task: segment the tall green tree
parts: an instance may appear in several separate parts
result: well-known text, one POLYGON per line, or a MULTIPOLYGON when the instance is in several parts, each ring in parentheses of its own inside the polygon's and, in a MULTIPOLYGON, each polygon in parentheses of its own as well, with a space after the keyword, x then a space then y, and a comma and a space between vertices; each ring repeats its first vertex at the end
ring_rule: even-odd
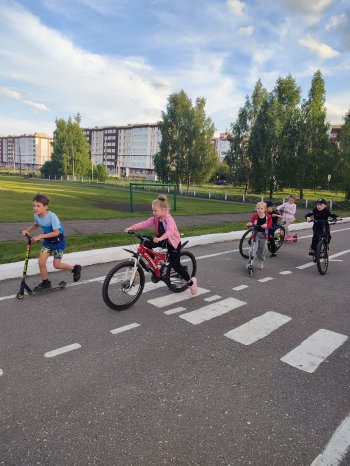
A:
POLYGON ((329 163, 327 156, 330 150, 329 131, 330 126, 326 118, 326 109, 325 104, 326 100, 325 85, 322 73, 318 70, 313 76, 310 90, 308 95, 308 99, 302 104, 305 122, 305 147, 306 155, 305 168, 308 172, 308 186, 315 189, 319 186, 325 186, 327 182, 327 178, 330 170, 329 163))
POLYGON ((342 177, 341 184, 342 188, 345 192, 345 198, 350 201, 350 109, 348 113, 345 117, 345 122, 340 131, 339 138, 340 160, 342 172, 342 177))
POLYGON ((290 74, 285 78, 278 78, 274 90, 269 94, 269 98, 261 108, 254 125, 249 144, 249 150, 252 161, 252 184, 254 189, 258 192, 262 190, 268 189, 271 198, 276 187, 286 183, 287 180, 283 179, 282 174, 286 174, 285 166, 287 157, 291 155, 293 148, 289 141, 293 133, 290 130, 292 120, 295 112, 300 101, 301 91, 292 76, 290 74))
POLYGON ((190 99, 182 89, 180 92, 171 94, 168 99, 167 110, 162 112, 162 120, 158 122, 162 137, 159 153, 154 158, 154 165, 157 174, 163 182, 175 183, 178 187, 184 183, 189 189, 190 183, 206 181, 210 178, 216 167, 218 160, 212 141, 215 129, 214 125, 210 118, 205 115, 205 98, 197 98, 194 107, 190 99))
POLYGON ((42 170, 44 173, 49 170, 51 174, 62 175, 73 175, 86 176, 91 172, 90 147, 80 127, 81 118, 79 112, 75 117, 73 122, 70 116, 67 121, 63 119, 56 119, 56 128, 53 135, 53 152, 52 159, 44 165, 42 170))
POLYGON ((231 170, 231 178, 236 182, 245 185, 245 193, 247 193, 251 178, 252 166, 252 162, 251 155, 249 151, 249 143, 252 129, 258 117, 261 110, 268 98, 268 92, 263 86, 260 78, 256 84, 251 99, 247 96, 244 106, 239 109, 238 117, 235 123, 231 125, 230 145, 230 149, 226 155, 225 159, 231 170))

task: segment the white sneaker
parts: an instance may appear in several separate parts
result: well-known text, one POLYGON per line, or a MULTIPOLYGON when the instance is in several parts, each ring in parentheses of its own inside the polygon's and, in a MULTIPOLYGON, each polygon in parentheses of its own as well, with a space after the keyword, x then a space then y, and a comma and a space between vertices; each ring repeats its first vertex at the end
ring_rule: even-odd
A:
POLYGON ((259 262, 258 264, 258 268, 259 270, 263 270, 264 266, 263 262, 259 262))
POLYGON ((192 277, 192 285, 190 285, 190 291, 192 295, 196 295, 198 291, 197 280, 197 278, 196 277, 192 277))

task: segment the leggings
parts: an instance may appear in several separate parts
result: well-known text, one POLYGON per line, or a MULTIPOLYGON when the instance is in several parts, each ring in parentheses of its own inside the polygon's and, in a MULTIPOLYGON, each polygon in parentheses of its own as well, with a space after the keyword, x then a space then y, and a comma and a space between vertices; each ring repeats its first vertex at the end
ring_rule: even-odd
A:
POLYGON ((181 244, 180 242, 176 250, 171 244, 166 241, 159 243, 154 243, 152 239, 144 241, 144 246, 150 249, 158 247, 167 248, 169 253, 169 260, 170 264, 174 269, 186 282, 190 282, 191 278, 186 269, 183 265, 182 266, 180 260, 181 244))

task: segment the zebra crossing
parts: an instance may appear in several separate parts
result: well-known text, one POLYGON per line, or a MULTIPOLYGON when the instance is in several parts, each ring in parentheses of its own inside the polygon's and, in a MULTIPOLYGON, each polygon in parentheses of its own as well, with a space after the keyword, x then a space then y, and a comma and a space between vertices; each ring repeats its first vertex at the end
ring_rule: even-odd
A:
MULTIPOLYGON (((148 303, 158 308, 171 308, 165 310, 164 314, 169 316, 175 315, 193 325, 198 325, 238 309, 247 304, 246 302, 233 297, 223 299, 218 294, 202 298, 206 303, 210 303, 188 312, 185 307, 170 307, 178 303, 186 305, 186 301, 194 299, 211 292, 204 288, 198 288, 197 296, 191 296, 187 291, 177 294, 171 294, 147 300, 148 303)), ((348 340, 348 336, 325 329, 319 329, 286 354, 280 357, 280 361, 294 368, 311 374, 340 347, 348 340)), ((224 333, 225 337, 243 345, 248 346, 267 337, 276 330, 292 321, 292 317, 272 311, 268 311, 235 328, 231 329, 224 333)), ((240 285, 232 289, 238 291, 248 288, 248 285, 240 285)), ((268 282, 274 278, 267 277, 260 282, 268 282)), ((291 272, 281 273, 286 275, 291 272)))

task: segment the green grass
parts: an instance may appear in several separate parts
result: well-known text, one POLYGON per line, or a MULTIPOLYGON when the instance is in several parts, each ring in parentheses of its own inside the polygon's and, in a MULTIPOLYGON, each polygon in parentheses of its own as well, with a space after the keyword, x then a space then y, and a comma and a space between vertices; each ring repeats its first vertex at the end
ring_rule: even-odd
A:
MULTIPOLYGON (((68 237, 65 253, 120 246, 128 245, 130 241, 130 237, 124 233, 106 233, 108 234, 74 235, 68 237)), ((181 233, 185 236, 196 236, 214 233, 222 233, 246 229, 245 222, 240 222, 234 223, 228 222, 215 225, 188 227, 181 228, 181 233)), ((10 241, 0 242, 0 263, 10 263, 24 260, 25 248, 26 241, 24 237, 15 241, 10 241)), ((38 258, 40 250, 40 244, 33 243, 30 256, 32 258, 38 258)))
MULTIPOLYGON (((32 199, 37 192, 50 196, 50 209, 57 214, 61 221, 70 220, 96 220, 122 218, 140 216, 140 214, 151 214, 151 202, 157 197, 155 193, 140 192, 135 194, 135 212, 130 214, 129 188, 125 189, 121 186, 117 187, 107 184, 94 185, 88 183, 34 179, 26 179, 16 176, 0 175, 0 195, 1 199, 0 210, 0 223, 26 221, 31 222, 33 218, 32 207, 32 199)), ((177 197, 177 210, 173 215, 191 215, 250 212, 251 205, 234 204, 221 201, 212 201, 200 199, 191 199, 177 197)), ((171 195, 168 200, 171 206, 171 195)))

